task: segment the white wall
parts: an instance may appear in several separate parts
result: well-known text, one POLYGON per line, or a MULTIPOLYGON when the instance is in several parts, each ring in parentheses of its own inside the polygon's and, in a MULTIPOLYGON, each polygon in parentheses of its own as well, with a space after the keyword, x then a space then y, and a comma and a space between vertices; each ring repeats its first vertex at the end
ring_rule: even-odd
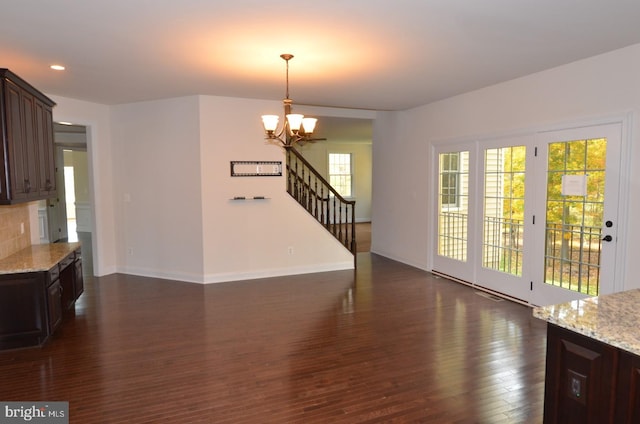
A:
POLYGON ((230 177, 230 161, 282 161, 284 170, 285 159, 284 152, 280 147, 265 143, 260 115, 266 113, 278 113, 282 107, 280 102, 206 96, 200 96, 202 190, 204 278, 207 282, 224 281, 340 269, 353 268, 353 256, 286 193, 285 177, 230 177), (239 201, 229 200, 237 196, 263 196, 269 199, 239 201), (289 247, 293 248, 293 254, 289 255, 289 247))
POLYGON ((114 172, 116 176, 116 231, 118 236, 117 251, 119 270, 126 273, 192 281, 201 281, 202 269, 202 202, 201 198, 199 104, 197 96, 112 106, 114 153, 114 172))
POLYGON ((425 261, 428 255, 427 249, 429 242, 426 223, 427 198, 430 170, 428 159, 428 144, 422 140, 422 134, 418 133, 413 134, 410 130, 414 119, 422 119, 416 113, 409 112, 379 112, 374 124, 373 159, 372 243, 370 251, 425 269, 425 261))
POLYGON ((284 177, 230 178, 230 160, 285 160, 281 148, 264 143, 259 116, 264 113, 278 113, 282 107, 280 102, 198 96, 112 106, 99 105, 73 99, 51 96, 58 104, 54 111, 54 119, 88 126, 87 148, 90 159, 91 198, 95 205, 93 246, 95 274, 99 276, 119 272, 198 282, 211 282, 353 268, 353 256, 345 249, 286 194, 284 177), (228 200, 237 195, 263 195, 270 200, 238 203, 228 200))
MULTIPOLYGON (((51 95, 58 105, 54 109, 54 120, 86 125, 90 160, 91 195, 94 203, 94 269, 98 276, 126 270, 209 281, 218 281, 341 267, 349 256, 327 254, 334 239, 321 237, 305 221, 304 213, 284 192, 284 181, 277 178, 229 178, 229 160, 284 160, 278 148, 263 144, 258 115, 267 112, 280 113, 280 102, 207 97, 195 97, 112 107, 51 95), (237 204, 228 201, 233 195, 271 195, 270 202, 237 204), (185 217, 195 220, 191 227, 202 231, 200 238, 193 233, 179 234, 174 220, 185 217), (168 203, 190 202, 186 212, 160 206, 160 197, 168 203), (142 128, 137 119, 154 122, 167 131, 142 128), (133 180, 132 200, 125 210, 123 194, 129 190, 130 176, 133 180), (154 206, 161 209, 151 222, 141 221, 154 206), (135 260, 126 256, 127 243, 132 244, 135 260), (152 161, 156 148, 162 164, 152 161), (174 135, 185 129, 190 138, 174 135), (294 247, 294 255, 287 255, 288 246, 294 247), (175 122, 175 116, 184 118, 185 123, 175 122), (178 161, 173 169, 169 159, 178 161), (111 119, 111 110, 119 119, 111 119), (167 187, 157 187, 158 181, 167 187)), ((429 270, 429 230, 430 142, 503 133, 509 131, 586 120, 612 114, 633 113, 629 214, 632 218, 640 212, 639 148, 640 74, 640 44, 404 112, 325 111, 322 107, 303 112, 317 115, 375 118, 373 152, 372 251, 429 270)), ((640 282, 632 281, 640 266, 629 258, 626 287, 640 287, 640 282)), ((629 219, 627 240, 640 236, 640 224, 629 219)))
MULTIPOLYGON (((433 219, 433 212, 428 206, 431 171, 430 142, 503 134, 512 131, 531 129, 542 129, 566 123, 570 124, 630 113, 632 117, 630 133, 632 172, 628 177, 629 191, 629 217, 640 214, 640 180, 638 176, 640 161, 640 129, 638 115, 640 108, 640 44, 483 89, 403 112, 380 112, 374 126, 374 186, 372 251, 424 268, 429 269, 430 239, 429 224, 433 219), (394 211, 391 205, 400 205, 408 200, 410 205, 394 211)), ((640 273, 640 263, 630 255, 626 265, 624 289, 640 287, 640 281, 631 277, 640 273)), ((640 237, 640 223, 630 218, 626 238, 631 241, 640 237)))
POLYGON ((93 267, 95 275, 101 276, 113 273, 117 271, 115 224, 114 184, 110 110, 108 106, 52 95, 48 96, 58 104, 53 110, 53 121, 64 121, 87 126, 87 153, 92 164, 89 168, 89 176, 91 183, 89 195, 94 204, 92 220, 95 230, 92 236, 93 267))

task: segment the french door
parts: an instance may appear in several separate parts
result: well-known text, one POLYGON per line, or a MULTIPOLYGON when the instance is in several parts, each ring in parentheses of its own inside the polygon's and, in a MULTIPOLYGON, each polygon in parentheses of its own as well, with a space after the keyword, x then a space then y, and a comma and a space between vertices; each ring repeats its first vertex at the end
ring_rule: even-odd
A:
POLYGON ((434 270, 463 281, 471 282, 475 280, 475 269, 472 265, 475 261, 476 250, 468 248, 476 244, 474 238, 475 234, 469 230, 472 226, 468 219, 475 217, 475 183, 473 177, 476 173, 476 146, 472 144, 458 144, 450 150, 444 146, 435 153, 438 161, 436 230, 437 236, 435 249, 434 270))
POLYGON ((621 150, 621 124, 609 124, 461 144, 435 146, 438 169, 436 194, 437 204, 433 266, 434 271, 537 305, 551 304, 614 291, 615 260, 618 223, 618 206, 621 150))
POLYGON ((534 260, 545 265, 536 269, 533 275, 532 303, 539 305, 552 304, 615 291, 616 245, 618 241, 620 181, 622 139, 621 125, 611 124, 542 133, 538 134, 539 155, 545 160, 545 183, 534 188, 539 203, 534 205, 535 215, 544 219, 544 225, 536 226, 535 233, 538 246, 534 260))
POLYGON ((478 177, 482 185, 478 191, 480 204, 479 225, 475 226, 480 242, 478 247, 481 257, 477 264, 477 274, 476 283, 481 286, 519 299, 528 301, 531 286, 529 277, 533 271, 535 264, 530 258, 534 256, 534 247, 530 236, 533 232, 533 221, 527 206, 534 204, 533 192, 529 189, 535 178, 535 148, 533 135, 521 137, 481 142, 478 147, 481 153, 478 177))

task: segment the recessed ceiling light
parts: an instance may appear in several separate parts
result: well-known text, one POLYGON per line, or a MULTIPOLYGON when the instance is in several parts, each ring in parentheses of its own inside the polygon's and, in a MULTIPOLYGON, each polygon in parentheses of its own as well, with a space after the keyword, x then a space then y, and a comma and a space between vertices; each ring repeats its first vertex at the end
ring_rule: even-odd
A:
POLYGON ((65 66, 61 65, 60 65, 55 64, 50 66, 51 69, 59 71, 65 70, 65 66))

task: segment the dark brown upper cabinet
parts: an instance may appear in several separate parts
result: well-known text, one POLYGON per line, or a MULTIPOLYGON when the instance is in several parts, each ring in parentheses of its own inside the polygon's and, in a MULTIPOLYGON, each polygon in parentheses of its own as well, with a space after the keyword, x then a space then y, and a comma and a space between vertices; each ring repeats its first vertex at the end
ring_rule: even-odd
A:
POLYGON ((52 108, 56 105, 53 101, 8 69, 0 68, 0 124, 2 147, 0 166, 0 204, 12 204, 54 197, 56 193, 52 108))

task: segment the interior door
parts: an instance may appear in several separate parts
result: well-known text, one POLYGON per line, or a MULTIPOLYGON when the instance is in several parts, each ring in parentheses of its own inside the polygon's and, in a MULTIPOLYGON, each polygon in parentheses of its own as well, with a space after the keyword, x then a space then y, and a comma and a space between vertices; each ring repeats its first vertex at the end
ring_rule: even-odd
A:
POLYGON ((610 124, 557 131, 552 131, 538 134, 538 156, 544 163, 545 174, 536 188, 538 201, 535 208, 537 249, 536 263, 537 267, 533 281, 532 303, 539 305, 553 304, 601 294, 613 293, 615 289, 616 244, 618 239, 618 206, 620 179, 622 132, 622 124, 610 124))

